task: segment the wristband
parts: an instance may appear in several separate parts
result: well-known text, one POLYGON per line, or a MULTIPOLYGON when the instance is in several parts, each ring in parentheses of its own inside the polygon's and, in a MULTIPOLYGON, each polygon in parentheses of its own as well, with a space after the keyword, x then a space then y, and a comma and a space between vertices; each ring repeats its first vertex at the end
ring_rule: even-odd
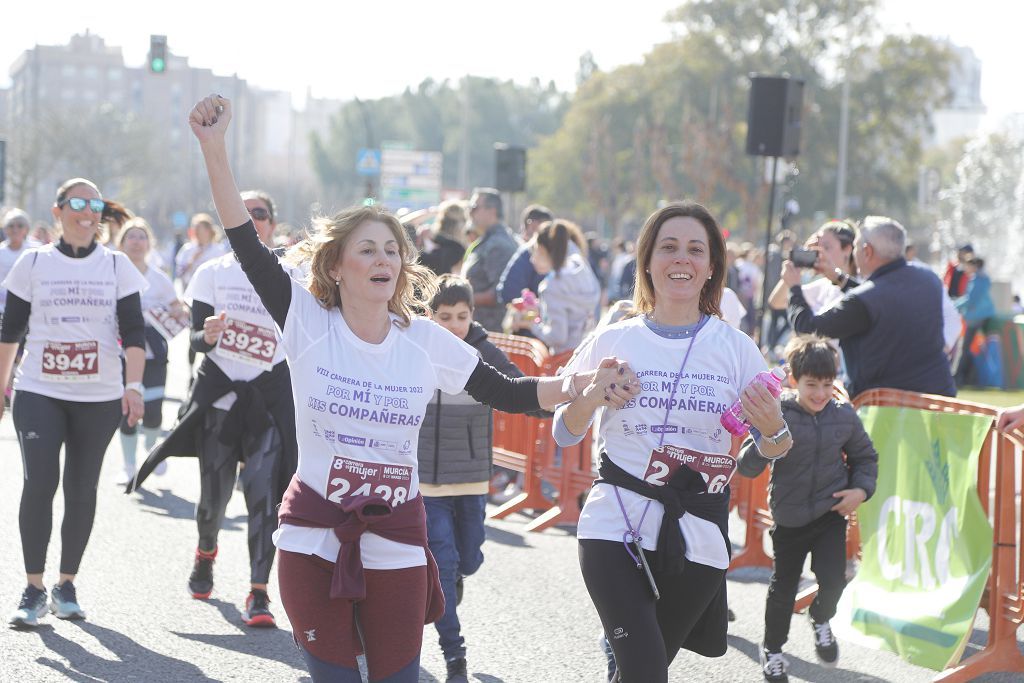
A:
POLYGON ((142 382, 129 382, 125 384, 125 391, 133 391, 137 392, 140 396, 144 396, 144 386, 142 382))
POLYGON ((570 373, 563 381, 562 388, 562 392, 569 396, 569 402, 575 401, 579 397, 579 393, 576 389, 574 384, 576 377, 576 373, 570 373))

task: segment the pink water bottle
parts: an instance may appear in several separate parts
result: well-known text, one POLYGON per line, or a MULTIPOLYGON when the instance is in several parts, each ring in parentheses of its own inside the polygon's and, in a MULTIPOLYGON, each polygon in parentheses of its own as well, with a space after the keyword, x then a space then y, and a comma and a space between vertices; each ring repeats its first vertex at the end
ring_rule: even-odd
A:
MULTIPOLYGON (((720 421, 723 427, 734 436, 743 436, 748 432, 751 426, 744 414, 741 400, 737 399, 721 416, 720 421)), ((781 395, 783 382, 787 375, 786 370, 782 367, 776 367, 769 371, 760 371, 751 382, 758 382, 765 386, 772 395, 777 398, 781 395)))

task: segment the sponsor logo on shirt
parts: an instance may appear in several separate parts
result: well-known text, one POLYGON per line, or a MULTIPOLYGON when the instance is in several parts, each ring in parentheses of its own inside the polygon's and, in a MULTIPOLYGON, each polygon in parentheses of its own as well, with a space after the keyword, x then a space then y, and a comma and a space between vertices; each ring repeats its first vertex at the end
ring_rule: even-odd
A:
POLYGON ((675 425, 658 424, 660 425, 651 425, 650 428, 651 433, 656 434, 671 434, 678 433, 679 427, 675 425))
POLYGON ((369 447, 372 448, 389 451, 398 451, 398 446, 396 442, 387 441, 375 439, 369 439, 369 447))
MULTIPOLYGON (((336 438, 339 443, 356 446, 364 446, 366 443, 366 439, 361 437, 352 436, 344 434, 338 433, 336 438)), ((373 443, 371 439, 371 448, 373 443)))

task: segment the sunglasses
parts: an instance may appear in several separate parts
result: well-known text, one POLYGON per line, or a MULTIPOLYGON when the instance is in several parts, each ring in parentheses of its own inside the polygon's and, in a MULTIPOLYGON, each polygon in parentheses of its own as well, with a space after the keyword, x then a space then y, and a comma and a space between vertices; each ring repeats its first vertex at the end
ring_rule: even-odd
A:
POLYGON ((258 208, 248 209, 249 214, 254 220, 265 221, 270 219, 270 213, 265 209, 257 207, 258 208))
POLYGON ((62 208, 69 205, 72 211, 83 211, 87 205, 93 213, 102 213, 105 207, 105 203, 103 199, 93 198, 95 199, 87 199, 76 197, 65 199, 57 204, 58 208, 62 208))

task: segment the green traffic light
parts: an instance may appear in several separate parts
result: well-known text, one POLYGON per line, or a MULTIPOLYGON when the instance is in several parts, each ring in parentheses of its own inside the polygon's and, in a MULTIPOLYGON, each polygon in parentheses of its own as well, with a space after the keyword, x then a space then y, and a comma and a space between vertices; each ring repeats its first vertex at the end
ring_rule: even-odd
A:
POLYGON ((152 72, 157 73, 162 73, 165 69, 166 65, 164 59, 158 57, 152 59, 150 63, 150 67, 152 72))

